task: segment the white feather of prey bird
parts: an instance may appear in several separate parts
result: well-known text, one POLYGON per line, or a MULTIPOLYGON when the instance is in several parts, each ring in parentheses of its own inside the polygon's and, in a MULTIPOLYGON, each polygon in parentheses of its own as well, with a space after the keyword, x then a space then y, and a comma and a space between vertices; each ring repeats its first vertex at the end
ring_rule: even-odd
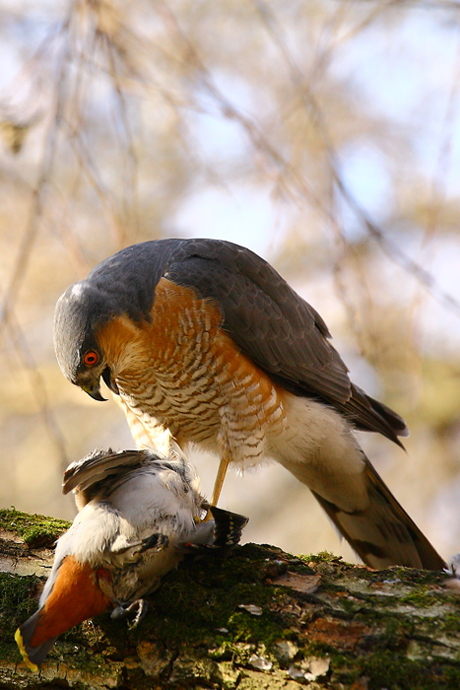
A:
POLYGON ((36 672, 58 636, 70 628, 111 608, 113 617, 123 616, 137 604, 142 611, 142 598, 156 589, 164 576, 174 568, 189 550, 198 547, 217 548, 236 545, 247 519, 242 516, 212 508, 212 519, 204 521, 207 506, 199 492, 198 477, 179 452, 174 451, 166 458, 147 450, 130 450, 118 452, 97 451, 69 466, 64 474, 63 491, 67 493, 73 490, 79 512, 70 528, 57 542, 54 564, 39 601, 39 609, 16 632, 15 638, 24 659, 31 670, 36 672))

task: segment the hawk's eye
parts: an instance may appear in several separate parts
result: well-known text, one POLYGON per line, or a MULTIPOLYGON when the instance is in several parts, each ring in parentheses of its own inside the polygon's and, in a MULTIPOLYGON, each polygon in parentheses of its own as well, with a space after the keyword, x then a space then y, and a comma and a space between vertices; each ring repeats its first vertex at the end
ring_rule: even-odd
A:
POLYGON ((91 367, 95 365, 98 362, 99 358, 99 354, 94 351, 89 350, 91 351, 86 352, 84 356, 84 362, 87 367, 91 367))

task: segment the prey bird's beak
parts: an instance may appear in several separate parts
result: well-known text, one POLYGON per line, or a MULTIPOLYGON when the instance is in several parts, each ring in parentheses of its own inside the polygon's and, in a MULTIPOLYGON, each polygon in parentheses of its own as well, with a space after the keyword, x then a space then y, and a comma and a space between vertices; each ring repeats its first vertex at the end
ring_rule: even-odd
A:
POLYGON ((89 385, 83 385, 82 388, 87 394, 95 400, 98 401, 106 401, 107 399, 103 397, 100 391, 100 386, 99 381, 93 386, 89 385))

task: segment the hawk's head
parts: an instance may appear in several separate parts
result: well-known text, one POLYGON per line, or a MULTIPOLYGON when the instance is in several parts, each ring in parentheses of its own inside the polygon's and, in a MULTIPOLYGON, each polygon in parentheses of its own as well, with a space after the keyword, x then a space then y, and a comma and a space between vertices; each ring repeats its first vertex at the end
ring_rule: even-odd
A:
POLYGON ((79 386, 95 400, 105 400, 100 393, 100 376, 114 392, 118 392, 111 378, 110 369, 103 353, 97 342, 98 331, 111 320, 116 313, 111 302, 110 295, 102 291, 87 280, 83 280, 73 285, 61 296, 56 305, 54 323, 54 343, 57 359, 61 370, 68 380, 79 386))

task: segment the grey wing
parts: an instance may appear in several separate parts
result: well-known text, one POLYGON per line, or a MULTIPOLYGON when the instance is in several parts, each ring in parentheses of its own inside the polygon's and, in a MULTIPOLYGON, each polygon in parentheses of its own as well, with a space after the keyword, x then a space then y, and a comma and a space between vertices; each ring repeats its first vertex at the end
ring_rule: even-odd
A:
POLYGON ((407 434, 407 429, 401 417, 368 396, 350 382, 346 365, 329 341, 330 333, 321 316, 289 286, 270 264, 246 248, 222 240, 200 239, 185 240, 165 239, 141 243, 122 250, 96 267, 88 277, 96 288, 106 293, 105 308, 109 303, 112 313, 126 313, 134 320, 149 319, 156 286, 162 275, 181 285, 194 289, 199 297, 212 299, 222 311, 222 326, 244 353, 276 382, 293 394, 313 397, 334 407, 360 429, 380 432, 400 445, 397 436, 407 434))
POLYGON ((70 464, 64 473, 63 482, 63 493, 66 494, 75 489, 81 492, 86 491, 96 484, 113 475, 114 479, 138 467, 142 466, 148 461, 152 461, 153 455, 151 451, 135 450, 125 450, 119 452, 96 450, 83 458, 70 464))
POLYGON ((244 353, 276 382, 293 394, 313 397, 334 407, 359 429, 380 432, 401 446, 397 436, 407 435, 407 428, 402 418, 384 405, 372 399, 350 381, 347 367, 329 340, 331 336, 325 323, 315 309, 299 296, 267 262, 249 250, 223 241, 211 240, 191 240, 180 245, 174 253, 165 276, 175 282, 195 289, 200 296, 214 300, 221 309, 224 328, 244 353))
POLYGON ((186 246, 187 252, 177 252, 171 261, 165 276, 176 283, 194 288, 200 296, 216 300, 222 312, 224 328, 245 354, 249 356, 260 368, 284 382, 286 388, 299 387, 326 397, 330 400, 344 402, 349 399, 351 385, 346 366, 329 341, 330 335, 325 323, 319 314, 293 290, 283 278, 264 260, 249 250, 223 241, 201 240, 191 240, 186 246))

